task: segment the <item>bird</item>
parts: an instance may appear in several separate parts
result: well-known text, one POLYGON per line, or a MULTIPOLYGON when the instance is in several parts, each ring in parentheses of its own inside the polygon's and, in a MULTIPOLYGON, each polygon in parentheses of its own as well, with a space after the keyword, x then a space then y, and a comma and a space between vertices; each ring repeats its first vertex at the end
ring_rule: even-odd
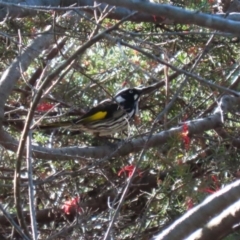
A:
POLYGON ((111 99, 107 99, 101 102, 90 110, 80 117, 66 121, 59 122, 55 122, 44 125, 41 125, 37 128, 42 129, 65 128, 71 131, 81 131, 95 134, 99 136, 106 136, 121 132, 128 129, 128 127, 134 118, 139 112, 139 102, 141 95, 147 93, 151 90, 151 86, 143 88, 139 87, 131 88, 126 88, 121 90, 111 99))

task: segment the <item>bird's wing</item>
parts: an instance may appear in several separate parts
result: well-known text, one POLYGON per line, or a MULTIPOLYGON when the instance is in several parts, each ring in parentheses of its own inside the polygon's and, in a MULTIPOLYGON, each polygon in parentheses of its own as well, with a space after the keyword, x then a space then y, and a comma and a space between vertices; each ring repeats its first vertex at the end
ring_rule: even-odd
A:
POLYGON ((65 128, 73 125, 82 124, 86 124, 91 123, 96 121, 100 121, 106 119, 114 118, 119 116, 119 114, 122 114, 122 111, 116 111, 121 109, 120 108, 118 104, 109 99, 107 99, 100 103, 96 106, 92 108, 86 113, 79 118, 77 118, 65 121, 49 123, 45 125, 41 125, 37 127, 40 129, 49 129, 63 127, 65 128))
POLYGON ((85 114, 79 118, 72 121, 76 124, 79 123, 85 123, 94 121, 98 121, 112 117, 114 113, 119 108, 118 104, 114 102, 109 99, 105 100, 96 106, 92 108, 85 114))

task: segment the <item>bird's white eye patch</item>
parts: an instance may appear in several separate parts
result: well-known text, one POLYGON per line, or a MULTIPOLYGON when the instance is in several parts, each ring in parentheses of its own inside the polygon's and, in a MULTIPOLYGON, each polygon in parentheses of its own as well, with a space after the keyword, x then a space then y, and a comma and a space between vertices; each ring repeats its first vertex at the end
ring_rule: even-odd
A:
POLYGON ((116 102, 121 103, 126 101, 123 97, 119 95, 120 96, 118 96, 115 98, 116 102))
POLYGON ((136 94, 134 96, 134 100, 137 100, 139 96, 140 95, 136 94))

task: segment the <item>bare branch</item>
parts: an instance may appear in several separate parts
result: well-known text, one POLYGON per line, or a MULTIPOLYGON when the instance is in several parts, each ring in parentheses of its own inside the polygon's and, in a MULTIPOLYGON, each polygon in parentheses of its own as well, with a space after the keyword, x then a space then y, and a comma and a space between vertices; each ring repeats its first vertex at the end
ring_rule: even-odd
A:
POLYGON ((37 240, 38 238, 37 226, 36 221, 36 213, 34 203, 34 190, 33 177, 32 160, 33 162, 32 155, 32 132, 31 129, 28 133, 27 142, 27 153, 26 157, 27 159, 28 177, 28 185, 29 193, 29 204, 30 212, 31 224, 33 240, 37 240))
POLYGON ((240 214, 240 209, 239 200, 231 205, 221 213, 206 224, 206 225, 195 232, 188 237, 187 240, 193 239, 196 240, 204 240, 221 239, 227 235, 233 230, 233 226, 237 224, 239 224, 240 214))
MULTIPOLYGON (((239 31, 239 24, 235 22, 240 20, 240 14, 236 13, 232 13, 228 15, 224 14, 213 15, 209 14, 205 14, 198 11, 191 11, 165 4, 157 4, 146 1, 140 1, 127 0, 123 1, 111 0, 101 0, 102 4, 97 6, 98 9, 104 10, 106 6, 105 2, 112 6, 116 6, 114 12, 108 15, 108 18, 113 19, 117 19, 119 20, 131 14, 134 9, 140 12, 135 15, 131 16, 130 20, 134 22, 148 22, 157 23, 172 24, 175 22, 185 24, 193 24, 226 32, 230 32, 238 35, 239 31)), ((72 10, 77 11, 81 10, 89 13, 93 15, 96 8, 93 0, 83 0, 79 2, 73 0, 71 1, 66 0, 60 1, 38 1, 39 5, 32 5, 32 1, 27 0, 23 2, 13 3, 0 2, 3 8, 0 14, 0 22, 7 18, 22 18, 34 15, 39 11, 68 11, 72 10)))
POLYGON ((12 218, 5 210, 0 203, 0 210, 2 211, 3 215, 7 221, 11 224, 21 237, 25 240, 29 240, 31 238, 29 238, 25 235, 23 233, 21 229, 12 218))
MULTIPOLYGON (((146 144, 148 137, 141 137, 126 141, 122 144, 118 144, 110 146, 90 147, 68 147, 56 149, 51 149, 39 146, 33 146, 33 153, 35 158, 47 159, 56 160, 67 160, 72 158, 91 161, 93 159, 98 159, 107 158, 115 156, 124 156, 130 153, 137 152, 141 151, 143 146, 146 144)), ((233 107, 240 103, 240 98, 231 96, 224 96, 220 103, 221 108, 213 114, 205 118, 198 119, 191 121, 187 122, 190 136, 212 129, 219 128, 222 124, 222 112, 226 113, 228 111, 233 107)), ((180 135, 182 131, 182 127, 176 127, 159 133, 152 136, 149 140, 147 144, 147 149, 154 147, 159 147, 159 144, 163 144, 172 138, 180 135)), ((0 136, 1 144, 7 149, 14 151, 16 151, 18 143, 15 139, 11 137, 8 133, 1 129, 0 136)), ((238 141, 236 141, 236 145, 239 146, 238 141)))
POLYGON ((192 11, 177 7, 165 4, 159 4, 153 3, 146 1, 141 1, 137 2, 133 0, 124 0, 120 1, 116 0, 98 0, 101 2, 107 3, 111 5, 119 6, 150 14, 155 16, 164 17, 171 19, 176 23, 187 24, 192 23, 190 24, 195 24, 199 26, 210 28, 224 32, 229 32, 234 34, 239 35, 240 29, 240 23, 231 20, 225 19, 215 15, 211 15, 199 12, 200 11, 192 11))
MULTIPOLYGON (((201 229, 203 225, 207 223, 212 217, 220 213, 231 204, 233 204, 236 202, 239 204, 240 180, 238 180, 231 184, 230 184, 221 190, 210 196, 204 201, 200 204, 190 210, 165 230, 154 238, 156 240, 161 240, 184 239, 194 239, 192 238, 186 238, 191 233, 200 228, 201 229)), ((239 222, 239 218, 235 218, 235 223, 239 222)), ((224 212, 220 215, 226 215, 227 212, 224 212)), ((203 238, 206 239, 211 239, 209 238, 203 238)))
POLYGON ((15 59, 12 63, 4 72, 1 77, 0 82, 0 93, 1 97, 0 104, 0 123, 2 123, 4 112, 4 106, 6 101, 10 94, 13 89, 14 86, 21 76, 21 70, 24 71, 27 69, 32 60, 38 56, 42 51, 54 42, 53 33, 51 27, 48 27, 48 29, 40 35, 27 47, 23 50, 22 54, 15 59))

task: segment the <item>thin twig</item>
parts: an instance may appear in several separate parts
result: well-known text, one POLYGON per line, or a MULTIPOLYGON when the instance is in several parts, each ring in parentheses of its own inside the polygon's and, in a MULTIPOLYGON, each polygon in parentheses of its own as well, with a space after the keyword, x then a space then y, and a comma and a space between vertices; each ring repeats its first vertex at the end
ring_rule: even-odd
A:
POLYGON ((45 89, 52 80, 57 76, 67 67, 80 55, 84 53, 88 48, 97 42, 101 39, 108 33, 118 28, 119 26, 133 15, 136 13, 133 13, 124 18, 113 26, 92 37, 90 40, 78 48, 72 56, 71 56, 59 66, 55 70, 54 72, 50 74, 46 77, 41 85, 35 95, 30 109, 27 116, 23 131, 22 132, 17 152, 17 156, 16 163, 14 179, 14 195, 17 212, 17 216, 20 223, 20 225, 23 229, 26 235, 29 236, 25 222, 22 210, 20 192, 20 174, 22 158, 28 133, 34 114, 34 112, 38 104, 45 89))
POLYGON ((71 5, 68 7, 58 7, 48 6, 26 5, 21 4, 21 5, 13 3, 1 2, 0 4, 5 6, 12 7, 17 7, 19 8, 33 10, 46 12, 53 11, 62 11, 79 10, 77 9, 86 10, 93 10, 101 5, 102 4, 99 4, 95 6, 76 6, 75 7, 76 3, 71 5))
POLYGON ((5 212, 5 210, 1 204, 0 205, 0 209, 2 212, 4 216, 10 223, 18 233, 24 240, 30 240, 30 238, 29 238, 25 235, 21 229, 12 218, 8 213, 6 210, 5 212))
POLYGON ((121 39, 115 39, 116 42, 120 42, 121 44, 130 48, 136 50, 140 52, 146 56, 155 60, 160 63, 169 67, 173 70, 180 73, 192 78, 205 85, 208 86, 215 88, 216 88, 221 91, 233 94, 235 96, 240 96, 240 93, 236 91, 224 87, 214 83, 210 80, 207 80, 197 75, 184 70, 174 66, 159 58, 153 54, 147 52, 143 50, 139 47, 132 45, 126 42, 121 39))
MULTIPOLYGON (((185 85, 186 81, 190 80, 189 79, 189 76, 187 75, 184 81, 180 86, 180 87, 177 92, 179 93, 177 94, 175 94, 171 101, 169 103, 161 113, 157 115, 157 116, 153 124, 154 125, 161 120, 161 117, 164 116, 165 113, 170 110, 170 109, 173 105, 175 101, 179 95, 180 91, 182 90, 185 85)), ((212 34, 209 39, 205 47, 205 48, 196 60, 196 61, 191 68, 189 72, 191 74, 192 72, 196 67, 200 61, 206 53, 206 51, 212 40, 213 40, 214 34, 212 34)), ((154 129, 154 126, 153 127, 154 129)))
MULTIPOLYGON (((137 171, 137 169, 144 156, 146 151, 147 151, 147 145, 149 141, 152 136, 154 129, 155 124, 161 119, 159 118, 165 115, 167 111, 163 111, 162 113, 157 116, 154 122, 149 135, 147 139, 144 144, 143 148, 137 161, 134 169, 131 176, 128 180, 128 182, 121 196, 121 198, 114 214, 111 220, 107 230, 104 237, 104 240, 106 240, 108 239, 110 234, 111 234, 111 230, 116 219, 117 218, 120 211, 122 205, 129 189, 134 178, 134 176, 137 171)), ((172 99, 170 103, 168 103, 165 109, 169 110, 170 108, 173 104, 179 94, 182 90, 186 83, 188 79, 188 75, 184 81, 183 81, 178 90, 177 94, 175 94, 175 98, 172 99)), ((193 66, 191 70, 192 72, 194 69, 197 65, 206 52, 206 51, 203 51, 193 66)), ((207 47, 211 42, 214 36, 215 35, 212 35, 206 45, 205 50, 206 50, 207 47)), ((167 67, 169 65, 168 63, 167 67)))
MULTIPOLYGON (((17 212, 17 216, 19 223, 25 234, 26 235, 30 238, 30 234, 27 228, 27 227, 23 213, 21 204, 20 187, 20 179, 21 173, 20 175, 21 166, 22 156, 17 154, 17 159, 15 167, 14 182, 14 198, 17 212)), ((20 44, 19 47, 19 56, 23 55, 22 54, 22 50, 21 46, 22 40, 20 31, 18 31, 20 44)), ((21 70, 22 73, 21 60, 19 63, 19 67, 21 70)), ((20 141, 19 146, 21 145, 21 142, 20 141)))
POLYGON ((59 231, 58 231, 54 234, 47 238, 46 240, 51 240, 58 239, 58 237, 65 236, 66 236, 66 234, 73 230, 77 225, 76 221, 75 223, 74 221, 70 226, 64 227, 59 231))
POLYGON ((26 152, 27 165, 28 175, 28 181, 29 201, 30 215, 32 232, 33 240, 37 240, 38 238, 37 226, 36 221, 36 213, 34 203, 34 188, 32 166, 32 132, 33 131, 29 130, 26 145, 27 145, 26 152))

